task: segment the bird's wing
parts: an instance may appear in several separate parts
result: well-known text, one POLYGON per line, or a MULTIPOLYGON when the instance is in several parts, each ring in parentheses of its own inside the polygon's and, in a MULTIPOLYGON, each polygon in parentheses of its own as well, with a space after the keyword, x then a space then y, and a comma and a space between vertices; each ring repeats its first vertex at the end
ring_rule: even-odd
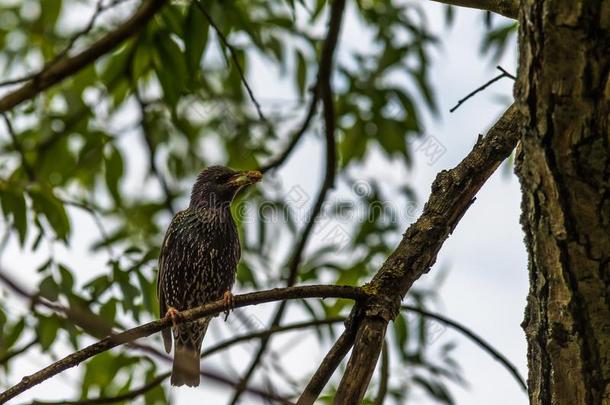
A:
MULTIPOLYGON (((157 278, 157 296, 159 303, 159 315, 161 319, 167 314, 167 308, 164 291, 164 280, 166 268, 165 263, 165 258, 171 248, 176 221, 179 222, 182 216, 182 211, 176 214, 172 220, 165 235, 163 242, 161 246, 158 264, 159 268, 157 278)), ((171 336, 171 328, 167 328, 162 331, 162 335, 166 352, 169 353, 171 350, 171 345, 172 341, 171 336)))

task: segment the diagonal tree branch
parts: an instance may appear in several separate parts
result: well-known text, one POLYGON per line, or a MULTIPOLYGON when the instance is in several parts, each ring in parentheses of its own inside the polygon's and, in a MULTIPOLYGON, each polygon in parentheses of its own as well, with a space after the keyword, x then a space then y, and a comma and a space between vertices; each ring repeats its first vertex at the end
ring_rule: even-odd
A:
POLYGON ((82 69, 113 49, 125 40, 142 29, 161 7, 165 4, 168 0, 146 0, 130 18, 122 23, 118 27, 95 42, 89 47, 76 55, 58 61, 47 68, 31 79, 27 81, 20 87, 4 96, 0 101, 0 112, 4 112, 31 98, 50 87, 82 69))
POLYGON ((370 283, 362 288, 373 297, 365 305, 365 317, 360 325, 352 354, 339 386, 335 400, 335 404, 359 403, 363 398, 379 356, 388 322, 396 316, 400 302, 414 282, 432 266, 442 245, 455 228, 465 212, 473 202, 478 191, 504 159, 508 157, 517 143, 519 134, 518 125, 520 116, 513 104, 489 131, 487 137, 480 137, 471 152, 453 169, 439 173, 432 185, 432 192, 421 216, 407 230, 398 246, 375 275, 370 283))
POLYGON ((40 71, 31 73, 21 77, 10 79, 0 82, 0 87, 17 84, 34 79, 55 63, 65 57, 72 48, 78 39, 87 34, 93 29, 96 21, 104 12, 127 0, 113 0, 105 5, 103 0, 98 0, 94 13, 85 27, 81 30, 77 32, 70 38, 68 43, 63 49, 44 65, 40 71))
MULTIPOLYGON (((330 83, 334 56, 339 36, 345 7, 345 0, 335 0, 331 7, 327 35, 322 48, 315 92, 320 94, 324 107, 326 150, 326 171, 324 180, 311 213, 291 257, 288 268, 289 272, 287 282, 289 287, 295 284, 298 278, 298 272, 303 253, 316 220, 322 208, 329 191, 333 187, 336 175, 336 167, 335 116, 331 85, 330 83)), ((260 346, 242 380, 242 385, 238 386, 230 403, 235 405, 240 397, 244 388, 253 374, 270 341, 270 336, 261 340, 260 346)), ((287 305, 286 301, 282 301, 272 320, 271 327, 275 327, 280 324, 287 305)))
POLYGON ((471 8, 493 12, 512 19, 517 19, 518 13, 518 7, 519 5, 518 0, 433 0, 433 1, 450 5, 471 8))
MULTIPOLYGON (((62 314, 69 320, 82 328, 87 333, 95 337, 101 338, 110 334, 118 333, 106 319, 86 309, 76 310, 48 300, 37 294, 32 293, 4 273, 0 271, 0 281, 6 285, 10 290, 29 301, 34 305, 40 304, 58 313, 62 314)), ((127 343, 130 348, 142 351, 171 364, 173 360, 171 356, 163 353, 151 346, 135 342, 127 343)), ((205 354, 210 354, 224 349, 232 345, 248 339, 255 338, 268 333, 268 330, 238 337, 211 347, 205 354)), ((201 371, 201 376, 207 379, 233 387, 239 383, 217 373, 209 371, 201 371)), ((261 389, 247 386, 244 391, 259 397, 284 403, 285 399, 267 392, 261 389)), ((300 325, 298 323, 275 329, 272 333, 276 333, 291 330, 300 325)), ((311 324, 324 324, 325 320, 311 322, 311 324)), ((9 353, 11 358, 21 353, 9 353)), ((119 323, 117 327, 123 327, 119 323)))
MULTIPOLYGON (((95 343, 69 355, 58 361, 33 374, 25 377, 17 384, 0 394, 0 403, 5 402, 32 387, 96 355, 116 347, 160 331, 172 325, 172 319, 168 318, 159 319, 114 335, 109 336, 95 343)), ((358 288, 346 286, 314 285, 310 286, 280 288, 234 296, 235 308, 288 299, 317 298, 344 298, 356 300, 361 300, 365 298, 365 294, 358 288)), ((222 299, 212 303, 181 312, 176 317, 175 322, 179 324, 185 322, 189 322, 202 317, 216 315, 225 311, 226 307, 222 299)))

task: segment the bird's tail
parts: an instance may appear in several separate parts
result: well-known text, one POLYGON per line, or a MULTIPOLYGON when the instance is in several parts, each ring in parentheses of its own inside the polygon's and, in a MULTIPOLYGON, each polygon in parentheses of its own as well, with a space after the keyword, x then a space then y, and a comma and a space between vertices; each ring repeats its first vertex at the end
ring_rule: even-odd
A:
POLYGON ((203 339, 211 318, 203 318, 196 321, 179 325, 173 328, 174 336, 174 356, 171 380, 171 385, 176 386, 181 386, 186 385, 192 387, 198 386, 200 382, 200 353, 203 339))
POLYGON ((192 387, 198 386, 200 382, 200 364, 199 351, 189 347, 176 345, 174 356, 171 378, 171 385, 176 386, 181 386, 186 385, 192 387))

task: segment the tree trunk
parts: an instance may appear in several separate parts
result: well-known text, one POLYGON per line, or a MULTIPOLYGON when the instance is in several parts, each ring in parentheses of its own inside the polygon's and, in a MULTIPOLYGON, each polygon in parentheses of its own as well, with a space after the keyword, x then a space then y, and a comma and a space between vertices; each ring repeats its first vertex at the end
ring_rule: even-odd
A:
POLYGON ((519 41, 520 45, 519 80, 516 90, 517 104, 524 117, 521 130, 521 151, 517 153, 517 171, 523 190, 522 219, 529 256, 530 290, 523 326, 528 340, 529 390, 530 404, 610 404, 610 138, 608 130, 610 89, 610 0, 521 0, 519 41))

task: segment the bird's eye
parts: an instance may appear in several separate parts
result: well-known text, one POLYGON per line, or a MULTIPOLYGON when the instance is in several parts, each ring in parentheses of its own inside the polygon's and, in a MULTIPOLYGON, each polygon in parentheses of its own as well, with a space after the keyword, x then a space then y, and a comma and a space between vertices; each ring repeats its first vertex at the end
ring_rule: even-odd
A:
POLYGON ((224 174, 217 176, 216 180, 217 184, 223 184, 227 182, 231 177, 231 174, 224 174))

